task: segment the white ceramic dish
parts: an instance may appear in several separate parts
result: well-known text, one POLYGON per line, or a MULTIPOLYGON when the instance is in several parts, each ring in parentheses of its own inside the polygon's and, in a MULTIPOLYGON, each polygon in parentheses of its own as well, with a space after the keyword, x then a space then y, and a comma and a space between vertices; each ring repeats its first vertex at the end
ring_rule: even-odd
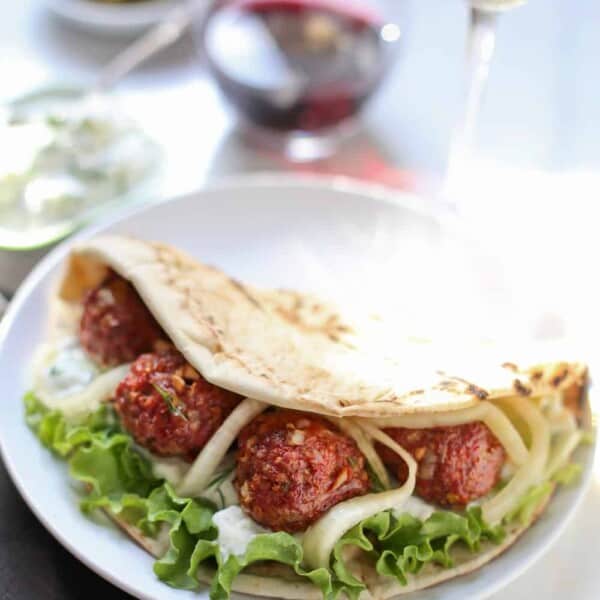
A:
MULTIPOLYGON (((415 197, 340 180, 327 181, 265 176, 244 178, 116 218, 78 234, 76 238, 88 237, 100 231, 124 232, 175 244, 202 260, 219 266, 238 278, 262 285, 293 287, 367 302, 386 292, 412 314, 412 304, 431 316, 453 305, 450 293, 433 304, 426 296, 448 280, 472 281, 475 248, 432 217, 415 197)), ((207 593, 194 594, 170 589, 154 578, 151 558, 116 529, 94 523, 80 513, 64 464, 50 455, 31 434, 23 420, 21 397, 27 386, 27 368, 35 348, 42 338, 46 315, 46 299, 71 243, 63 243, 41 262, 22 285, 0 326, 0 370, 5 408, 0 424, 0 439, 4 461, 23 498, 50 532, 80 560, 117 586, 138 597, 159 600, 207 599, 207 593)), ((589 448, 579 454, 586 473, 577 487, 561 489, 542 518, 506 553, 478 571, 410 596, 411 600, 458 600, 487 597, 523 572, 555 542, 574 513, 590 481, 592 452, 589 448)), ((456 295, 475 295, 479 304, 486 304, 486 290, 477 284, 463 289, 457 285, 456 295)))
POLYGON ((183 2, 183 0, 146 0, 129 4, 119 4, 105 3, 93 0, 45 0, 49 8, 56 14, 71 23, 85 30, 104 34, 127 35, 139 33, 162 20, 174 7, 183 2))

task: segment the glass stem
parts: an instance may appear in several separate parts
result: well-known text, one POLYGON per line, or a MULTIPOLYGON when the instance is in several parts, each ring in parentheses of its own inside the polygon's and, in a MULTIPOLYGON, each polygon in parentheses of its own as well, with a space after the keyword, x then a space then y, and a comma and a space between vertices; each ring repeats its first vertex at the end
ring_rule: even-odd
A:
POLYGON ((462 136, 464 143, 473 146, 475 139, 476 127, 488 78, 491 61, 495 50, 498 13, 472 8, 471 13, 467 53, 468 69, 468 83, 464 116, 462 126, 462 136))
POLYGON ((445 177, 442 186, 442 198, 446 203, 455 204, 456 200, 453 196, 453 192, 456 188, 455 183, 466 175, 465 170, 469 157, 472 156, 476 140, 477 127, 490 67, 495 48, 498 13, 494 11, 486 11, 472 7, 470 11, 470 22, 467 47, 467 78, 463 111, 451 142, 448 163, 445 177))

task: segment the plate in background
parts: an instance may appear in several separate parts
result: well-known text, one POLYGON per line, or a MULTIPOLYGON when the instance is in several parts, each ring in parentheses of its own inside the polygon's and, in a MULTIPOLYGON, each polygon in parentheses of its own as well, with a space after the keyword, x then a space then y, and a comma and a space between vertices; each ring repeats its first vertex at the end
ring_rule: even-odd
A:
MULTIPOLYGON (((469 317, 485 319, 492 298, 474 275, 485 264, 493 273, 494 261, 423 206, 423 201, 403 193, 343 180, 304 180, 290 177, 243 177, 167 202, 124 214, 77 234, 77 240, 105 231, 127 233, 174 244, 203 261, 217 265, 239 279, 263 286, 295 287, 358 305, 379 305, 386 294, 385 304, 393 303, 413 324, 417 309, 428 319, 448 319, 462 304, 469 317), (454 281, 453 294, 448 293, 448 281, 454 281), (437 295, 437 288, 446 289, 446 295, 437 295)), ((207 599, 207 592, 193 593, 169 588, 153 577, 152 558, 115 528, 100 526, 81 514, 63 462, 53 457, 26 427, 20 400, 27 387, 27 371, 35 348, 42 339, 47 316, 47 298, 72 241, 61 244, 37 266, 20 289, 0 327, 0 378, 3 382, 3 396, 6 408, 0 421, 0 440, 4 462, 24 499, 44 525, 73 555, 106 579, 135 596, 157 600, 207 599)), ((532 565, 559 537, 576 510, 591 480, 592 448, 581 448, 578 458, 584 467, 584 475, 577 486, 561 489, 541 518, 509 551, 477 571, 409 596, 410 600, 457 600, 483 598, 497 591, 532 565)))
POLYGON ((49 8, 56 14, 73 24, 86 30, 105 34, 126 35, 138 33, 159 22, 177 5, 182 4, 184 0, 141 0, 137 2, 117 3, 109 3, 96 0, 44 0, 49 8))

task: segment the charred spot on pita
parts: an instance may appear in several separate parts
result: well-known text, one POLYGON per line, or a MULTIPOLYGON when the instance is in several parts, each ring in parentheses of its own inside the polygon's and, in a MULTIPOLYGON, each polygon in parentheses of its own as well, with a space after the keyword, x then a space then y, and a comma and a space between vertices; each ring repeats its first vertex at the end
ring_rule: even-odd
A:
POLYGON ((531 395, 532 391, 531 389, 523 384, 520 379, 515 379, 513 382, 513 387, 516 392, 520 395, 523 396, 527 396, 531 395))

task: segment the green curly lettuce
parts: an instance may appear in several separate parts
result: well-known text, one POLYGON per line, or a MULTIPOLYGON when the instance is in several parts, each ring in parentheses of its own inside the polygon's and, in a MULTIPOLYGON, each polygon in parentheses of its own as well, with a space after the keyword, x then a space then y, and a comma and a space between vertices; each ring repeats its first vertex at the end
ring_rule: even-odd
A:
POLYGON ((367 553, 375 562, 376 571, 382 575, 393 577, 405 585, 409 574, 417 574, 424 565, 431 562, 448 568, 453 565, 450 551, 453 545, 460 541, 467 545, 472 551, 477 551, 482 541, 489 540, 495 543, 501 542, 505 534, 502 527, 491 528, 483 521, 480 507, 469 508, 463 515, 448 511, 435 512, 423 521, 407 513, 395 514, 392 510, 377 514, 361 522, 345 534, 337 543, 333 555, 332 568, 339 579, 347 585, 359 589, 360 581, 354 577, 348 568, 344 559, 344 547, 355 546, 367 553))
POLYGON ((25 415, 26 421, 44 446, 60 456, 65 457, 71 453, 74 449, 88 442, 97 434, 104 432, 106 436, 117 432, 117 423, 113 411, 107 406, 103 406, 97 411, 89 415, 81 424, 70 424, 59 411, 48 409, 37 397, 33 392, 28 392, 24 397, 25 415))
POLYGON ((198 581, 187 575, 191 557, 198 539, 214 540, 217 532, 211 520, 216 508, 210 502, 178 497, 169 484, 153 476, 151 464, 134 449, 132 437, 121 431, 112 409, 105 405, 80 424, 70 424, 59 411, 47 409, 31 391, 24 398, 26 421, 43 445, 59 456, 67 460, 70 474, 74 479, 83 483, 88 493, 81 499, 81 509, 87 513, 99 509, 106 509, 138 528, 146 535, 155 537, 163 526, 169 529, 169 546, 164 555, 155 563, 154 570, 158 577, 167 583, 176 587, 192 589, 198 586, 198 581))
POLYGON ((317 586, 326 600, 333 600, 346 591, 346 587, 333 576, 330 570, 323 568, 308 571, 302 568, 303 551, 301 543, 293 536, 284 532, 260 534, 250 541, 243 555, 235 556, 223 556, 216 541, 198 540, 193 553, 188 574, 192 576, 196 575, 198 567, 210 558, 216 570, 211 587, 210 596, 212 600, 225 600, 229 598, 234 580, 241 571, 253 563, 261 563, 265 561, 271 561, 289 566, 299 576, 305 578, 317 586))
MULTIPOLYGON (((284 532, 259 534, 250 541, 242 556, 223 556, 218 544, 218 531, 212 519, 217 507, 207 500, 179 497, 168 483, 154 476, 150 462, 136 451, 131 436, 121 430, 112 408, 104 406, 78 424, 69 423, 60 412, 46 408, 32 392, 24 397, 26 421, 43 445, 68 462, 70 476, 83 484, 87 492, 81 500, 81 509, 87 513, 100 509, 109 511, 139 529, 145 535, 154 537, 167 532, 164 553, 154 564, 154 572, 159 579, 173 587, 192 590, 199 587, 198 568, 207 566, 215 570, 210 595, 212 600, 226 600, 230 595, 235 577, 251 564, 272 561, 289 566, 296 574, 317 586, 326 600, 334 600, 343 594, 352 600, 357 599, 366 586, 353 574, 349 556, 357 550, 366 554, 372 561, 378 573, 406 585, 409 575, 418 573, 429 562, 448 568, 452 566, 451 548, 461 542, 475 553, 484 541, 500 543, 505 535, 503 526, 492 527, 484 523, 480 507, 471 507, 461 514, 449 511, 437 511, 423 521, 407 513, 382 512, 367 518, 347 532, 336 544, 329 567, 308 571, 303 569, 303 546, 297 538, 284 532)), ((575 465, 566 465, 553 479, 531 488, 504 522, 529 523, 540 505, 552 492, 555 482, 565 483, 574 479, 580 469, 575 465)))
POLYGON ((552 477, 552 481, 565 485, 570 485, 576 482, 579 478, 583 470, 582 465, 575 463, 568 463, 556 471, 552 477))
POLYGON ((89 416, 83 423, 70 424, 60 412, 47 409, 32 392, 24 397, 26 421, 45 447, 67 460, 71 477, 85 484, 88 492, 80 502, 83 512, 106 509, 133 525, 149 536, 156 536, 162 527, 168 527, 169 544, 165 554, 154 563, 154 571, 158 578, 175 588, 194 589, 200 586, 196 574, 200 564, 210 560, 217 570, 210 597, 216 599, 229 597, 233 580, 242 569, 255 562, 269 560, 290 566, 301 576, 311 581, 321 589, 325 598, 335 598, 342 589, 326 568, 306 572, 301 566, 303 555, 302 546, 297 539, 286 533, 261 534, 251 541, 244 556, 233 556, 223 559, 216 541, 217 530, 212 521, 216 507, 208 501, 179 497, 169 484, 153 476, 150 463, 134 449, 132 437, 121 431, 112 409, 105 406, 89 416))
POLYGON ((524 526, 530 524, 538 512, 538 509, 545 503, 552 493, 554 489, 554 483, 551 481, 546 481, 530 488, 523 496, 515 507, 505 515, 503 522, 506 524, 517 521, 524 526))

